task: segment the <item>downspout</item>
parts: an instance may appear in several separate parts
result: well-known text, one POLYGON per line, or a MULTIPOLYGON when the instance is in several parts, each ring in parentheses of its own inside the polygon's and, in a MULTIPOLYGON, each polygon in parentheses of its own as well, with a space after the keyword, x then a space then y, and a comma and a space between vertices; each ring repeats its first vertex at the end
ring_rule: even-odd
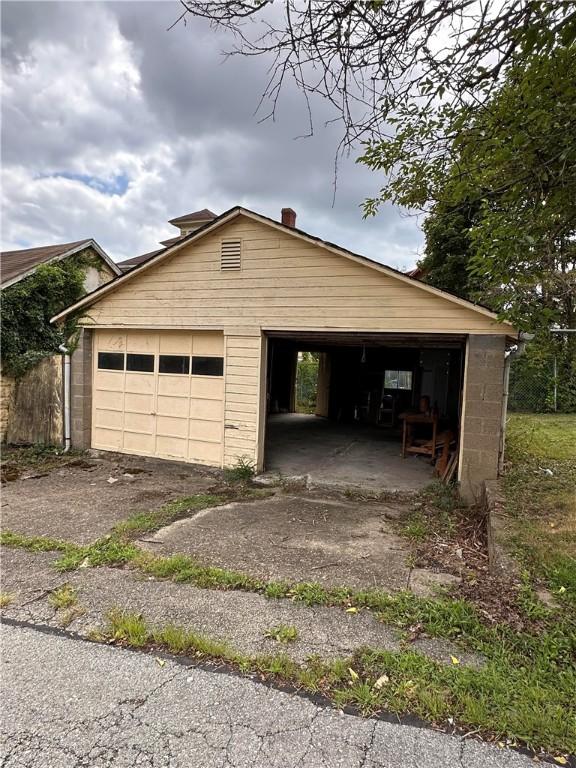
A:
POLYGON ((68 348, 64 345, 59 345, 59 351, 63 354, 64 368, 64 418, 63 422, 64 432, 64 453, 68 452, 71 447, 71 359, 68 348))
POLYGON ((506 433, 507 412, 509 396, 509 385, 510 371, 512 360, 521 356, 525 352, 526 343, 532 339, 534 335, 526 333, 520 333, 518 343, 505 350, 505 360, 503 384, 503 393, 502 410, 500 430, 500 440, 498 470, 500 474, 504 468, 506 433))

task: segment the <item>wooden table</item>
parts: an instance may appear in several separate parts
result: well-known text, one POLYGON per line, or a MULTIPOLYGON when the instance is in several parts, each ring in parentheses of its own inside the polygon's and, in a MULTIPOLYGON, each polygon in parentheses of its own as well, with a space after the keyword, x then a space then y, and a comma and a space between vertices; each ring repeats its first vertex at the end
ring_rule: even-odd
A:
POLYGON ((412 413, 402 413, 399 418, 403 421, 402 450, 402 457, 405 458, 407 454, 418 454, 427 455, 434 459, 436 450, 438 419, 437 414, 412 413), (421 424, 426 424, 431 425, 432 431, 431 440, 423 440, 413 441, 412 432, 412 426, 421 424))

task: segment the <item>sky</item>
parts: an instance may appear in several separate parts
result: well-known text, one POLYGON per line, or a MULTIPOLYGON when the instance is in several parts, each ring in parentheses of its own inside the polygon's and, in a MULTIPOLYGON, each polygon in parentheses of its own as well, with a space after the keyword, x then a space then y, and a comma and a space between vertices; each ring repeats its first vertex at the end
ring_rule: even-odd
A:
POLYGON ((343 127, 326 121, 334 116, 323 101, 313 103, 314 135, 302 139, 309 126, 304 98, 292 84, 282 91, 275 119, 262 121, 270 106, 258 107, 270 64, 261 58, 224 57, 232 42, 202 21, 191 19, 168 30, 182 9, 177 1, 135 2, 2 2, 2 250, 10 250, 94 238, 116 262, 158 248, 158 242, 178 234, 167 220, 206 207, 218 214, 238 204, 279 220, 281 207, 291 207, 297 212, 297 226, 314 235, 400 269, 412 267, 422 250, 423 237, 417 219, 387 204, 374 219, 362 218, 361 201, 376 194, 385 179, 355 162, 362 148, 339 160, 335 194, 335 161, 343 127))

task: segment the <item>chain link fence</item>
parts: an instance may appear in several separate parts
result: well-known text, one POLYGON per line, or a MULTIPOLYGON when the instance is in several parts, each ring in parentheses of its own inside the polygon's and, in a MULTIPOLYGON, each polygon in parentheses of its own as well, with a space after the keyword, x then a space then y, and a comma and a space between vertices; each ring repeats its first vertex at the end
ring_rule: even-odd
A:
POLYGON ((576 367, 572 357, 563 350, 546 349, 541 347, 533 348, 529 345, 523 355, 512 361, 510 372, 508 411, 513 412, 542 413, 576 413, 576 367))

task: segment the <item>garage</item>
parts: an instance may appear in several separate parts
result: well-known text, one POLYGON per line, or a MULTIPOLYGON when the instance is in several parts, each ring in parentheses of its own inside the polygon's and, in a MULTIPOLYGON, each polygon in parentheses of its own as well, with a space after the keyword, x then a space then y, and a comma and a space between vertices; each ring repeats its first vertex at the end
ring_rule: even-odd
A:
MULTIPOLYGON (((360 485, 373 483, 380 488, 412 487, 427 483, 440 462, 450 459, 462 492, 470 501, 481 493, 484 481, 496 478, 502 449, 508 358, 518 346, 518 331, 485 308, 439 290, 383 264, 387 252, 383 243, 381 261, 371 260, 296 229, 294 211, 284 208, 280 222, 241 207, 235 207, 144 257, 127 271, 52 319, 56 324, 74 314, 83 331, 72 361, 71 412, 71 444, 225 467, 249 462, 260 472, 275 466, 275 449, 291 449, 289 460, 305 464, 296 474, 309 474, 305 466, 320 458, 325 476, 347 486, 351 470, 361 469, 360 485), (295 375, 298 356, 308 352, 317 356, 319 371, 313 413, 295 413, 295 375)), ((280 464, 280 474, 292 474, 288 464, 280 464)))
POLYGON ((267 405, 266 444, 264 462, 266 470, 283 476, 306 475, 313 482, 337 482, 355 486, 401 490, 417 490, 442 473, 458 449, 461 418, 465 338, 457 335, 422 334, 416 339, 411 335, 342 333, 290 333, 278 331, 268 334, 267 405))
POLYGON ((224 362, 224 344, 222 332, 187 332, 167 331, 162 333, 97 331, 94 338, 92 448, 221 466, 223 446, 224 362))

